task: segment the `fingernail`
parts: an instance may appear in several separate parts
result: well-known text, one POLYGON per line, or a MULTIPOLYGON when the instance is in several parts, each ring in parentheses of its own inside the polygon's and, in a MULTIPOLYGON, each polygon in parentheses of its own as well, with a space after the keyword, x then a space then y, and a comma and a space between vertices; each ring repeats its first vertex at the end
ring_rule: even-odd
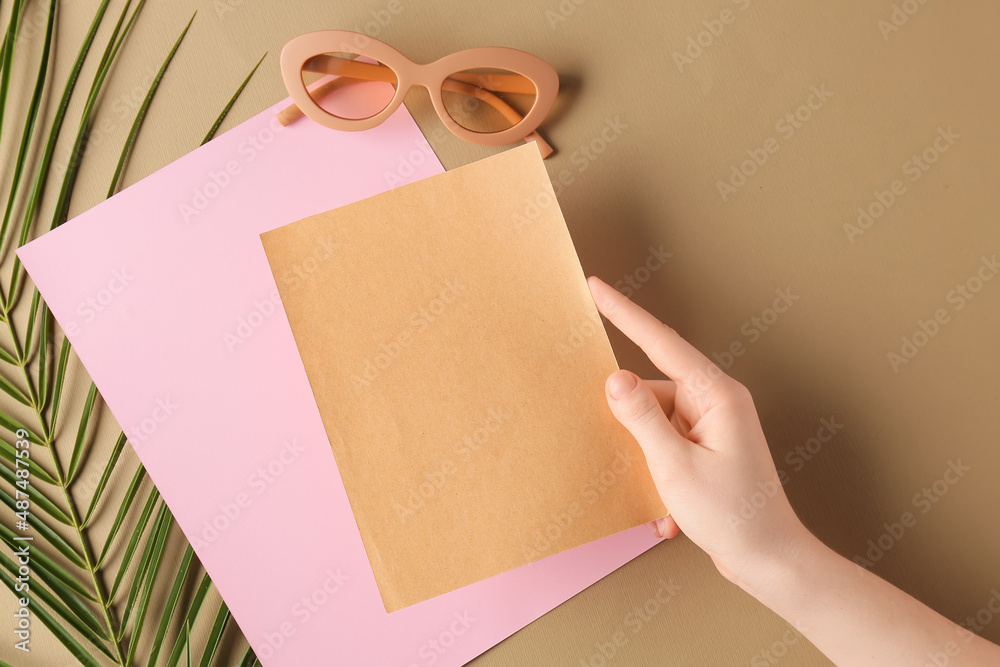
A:
POLYGON ((627 371, 618 371, 610 377, 608 385, 608 391, 612 398, 617 400, 622 398, 629 394, 636 386, 636 379, 634 375, 627 371))

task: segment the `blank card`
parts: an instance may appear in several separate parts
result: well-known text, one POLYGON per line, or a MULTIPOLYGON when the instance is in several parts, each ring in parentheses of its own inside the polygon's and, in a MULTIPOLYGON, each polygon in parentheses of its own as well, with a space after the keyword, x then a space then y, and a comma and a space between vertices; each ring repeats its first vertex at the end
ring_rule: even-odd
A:
POLYGON ((604 397, 604 380, 618 368, 537 148, 529 144, 260 235, 386 609, 393 611, 663 516, 667 513, 655 490, 639 446, 611 414, 604 397))

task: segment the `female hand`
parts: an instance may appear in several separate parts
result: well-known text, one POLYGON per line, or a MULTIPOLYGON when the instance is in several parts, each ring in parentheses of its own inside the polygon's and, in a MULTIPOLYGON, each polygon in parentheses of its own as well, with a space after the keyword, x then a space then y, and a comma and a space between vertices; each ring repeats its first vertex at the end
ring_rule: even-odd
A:
POLYGON ((838 666, 883 667, 887 665, 974 666, 1000 665, 1000 648, 949 620, 863 568, 831 551, 803 527, 786 499, 748 390, 725 374, 675 332, 602 281, 590 277, 590 288, 600 311, 641 349, 671 381, 644 381, 624 369, 611 375, 606 384, 607 400, 616 418, 631 432, 642 448, 651 474, 670 516, 655 522, 655 530, 664 537, 675 537, 680 530, 710 555, 721 573, 788 621, 838 666))
POLYGON ((794 513, 784 493, 748 389, 725 374, 674 331, 601 280, 591 277, 588 281, 599 312, 642 349, 658 369, 672 380, 643 380, 625 369, 612 374, 606 382, 607 401, 615 417, 629 430, 642 447, 651 475, 670 516, 652 524, 657 535, 671 539, 681 531, 711 556, 721 574, 745 588, 753 587, 759 575, 810 536, 794 513))

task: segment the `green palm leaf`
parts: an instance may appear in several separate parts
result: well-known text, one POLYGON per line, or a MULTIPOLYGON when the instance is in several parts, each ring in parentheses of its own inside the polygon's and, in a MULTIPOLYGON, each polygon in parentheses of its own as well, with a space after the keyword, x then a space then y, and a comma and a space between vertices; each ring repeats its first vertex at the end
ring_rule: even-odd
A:
POLYGON ((243 655, 239 663, 239 667, 252 667, 256 664, 260 664, 257 660, 256 656, 251 647, 248 646, 243 655))
POLYGON ((187 580, 194 556, 193 548, 188 544, 178 569, 166 603, 161 614, 161 619, 155 635, 146 667, 154 667, 159 656, 163 642, 179 600, 181 592, 187 580))
MULTIPOLYGON (((99 651, 110 658, 114 658, 105 646, 104 631, 97 619, 78 597, 70 598, 75 601, 72 610, 44 587, 36 584, 30 590, 35 597, 64 620, 99 651)), ((4 554, 0 554, 0 565, 8 571, 13 578, 17 573, 17 565, 4 554)))
MULTIPOLYGON (((140 485, 145 476, 145 470, 140 465, 134 474, 132 481, 120 506, 111 529, 105 540, 102 550, 97 562, 96 567, 100 568, 104 563, 105 559, 114 543, 118 532, 132 503, 140 485)), ((155 494, 159 493, 154 489, 150 495, 150 499, 147 503, 149 509, 143 511, 143 516, 148 520, 148 514, 152 509, 152 502, 155 502, 155 494)), ((144 529, 144 519, 140 518, 139 525, 136 530, 144 529)))
MULTIPOLYGON (((68 339, 63 338, 55 378, 55 384, 53 390, 53 397, 51 409, 51 417, 48 432, 50 434, 54 433, 57 421, 61 399, 71 348, 68 339)), ((47 384, 48 380, 47 376, 41 376, 40 385, 47 384)))
POLYGON ((124 433, 121 433, 113 448, 112 453, 104 470, 92 497, 90 505, 82 522, 82 526, 85 527, 90 523, 104 490, 117 463, 127 441, 124 433))
POLYGON ((24 431, 29 434, 27 439, 34 444, 42 444, 42 441, 37 438, 28 428, 15 419, 5 414, 0 413, 0 427, 1 427, 7 430, 12 434, 16 435, 18 431, 24 431))
POLYGON ((136 115, 113 175, 107 196, 110 197, 117 192, 118 186, 126 163, 147 113, 150 104, 168 67, 181 44, 195 18, 196 13, 191 18, 178 38, 154 78, 136 115))
POLYGON ((159 531, 156 535, 141 594, 138 599, 126 663, 131 664, 134 658, 144 624, 149 605, 150 598, 158 577, 163 560, 165 546, 173 524, 172 516, 163 504, 165 515, 161 522, 159 531))
POLYGON ((201 145, 208 143, 214 137, 222 123, 245 88, 267 55, 266 51, 245 78, 232 96, 203 139, 201 145))
MULTIPOLYGON (((29 106, 11 181, 10 192, 0 225, 0 239, 5 239, 16 197, 16 193, 23 174, 30 145, 38 115, 48 70, 55 16, 55 0, 50 0, 50 2, 42 53, 34 87, 29 106)), ((5 67, 3 74, 4 79, 9 73, 9 69, 5 67)), ((4 101, 0 99, 0 109, 5 106, 4 101)), ((6 87, 6 81, 2 81, 0 85, 6 87)), ((0 97, 4 97, 6 93, 0 93, 0 97)), ((29 323, 29 339, 31 328, 29 323)))
MULTIPOLYGON (((71 519, 65 513, 55 502, 50 499, 35 485, 25 480, 20 480, 23 484, 25 481, 26 493, 30 498, 33 508, 40 508, 51 517, 63 525, 68 526, 72 525, 71 519)), ((17 488, 19 480, 14 470, 5 465, 0 465, 0 478, 4 479, 13 488, 17 488)))
MULTIPOLYGON (((166 505, 161 503, 160 508, 155 519, 149 536, 145 541, 136 570, 133 577, 125 604, 121 623, 122 627, 118 638, 124 637, 124 628, 127 622, 136 599, 138 598, 143 580, 150 563, 154 556, 155 544, 166 520, 167 512, 166 505)), ((119 570, 119 574, 111 593, 111 599, 113 600, 129 564, 130 559, 123 562, 119 570)), ((152 501, 158 500, 151 496, 152 501)))
POLYGON ((200 667, 210 667, 214 658, 226 626, 231 617, 230 611, 225 603, 223 602, 218 612, 214 623, 204 652, 202 656, 200 667))
MULTIPOLYGON (((35 217, 48 177, 57 142, 78 77, 105 13, 110 0, 103 0, 96 12, 70 72, 46 141, 22 220, 22 229, 29 229, 35 217)), ((8 240, 6 234, 0 241, 0 248, 4 248, 8 240)), ((5 301, 2 312, 8 313, 10 309, 5 301)), ((11 196, 17 196, 12 188, 11 196)))
POLYGON ((0 377, 0 390, 12 397, 13 399, 26 406, 31 407, 33 402, 18 388, 11 382, 5 378, 0 377))
MULTIPOLYGON (((29 594, 28 596, 31 601, 30 606, 34 615, 46 626, 80 663, 88 667, 101 667, 100 663, 48 612, 44 606, 38 603, 38 597, 29 594)), ((15 592, 15 581, 6 571, 0 570, 0 578, 8 589, 18 595, 23 595, 15 592)))
MULTIPOLYGON (((34 513, 28 512, 27 524, 68 560, 78 567, 85 567, 84 557, 58 533, 53 530, 34 513)), ((0 501, 10 509, 12 513, 16 513, 15 498, 5 489, 0 487, 0 501)))
MULTIPOLYGON (((38 361, 39 369, 39 396, 38 407, 43 413, 47 409, 50 389, 48 381, 49 371, 51 363, 49 358, 51 339, 50 333, 51 329, 51 317, 49 308, 45 303, 41 304, 42 311, 40 328, 38 361)), ((33 299, 31 310, 32 316, 36 311, 36 306, 33 299)), ((30 352, 31 337, 29 333, 28 344, 30 352)), ((39 294, 36 288, 35 294, 39 294)))
MULTIPOLYGON (((204 609, 211 583, 188 544, 179 566, 168 563, 166 555, 174 518, 152 487, 134 525, 135 500, 147 475, 138 465, 123 496, 112 501, 115 474, 126 456, 124 432, 119 434, 105 461, 88 462, 104 404, 93 382, 77 415, 72 446, 58 433, 57 421, 72 418, 63 407, 72 348, 52 318, 51 313, 14 255, 9 280, 0 286, 0 324, 6 324, 10 342, 0 353, 0 429, 19 439, 22 432, 33 446, 48 450, 51 461, 42 466, 35 458, 18 459, 18 449, 4 438, 0 443, 0 480, 0 502, 13 512, 26 493, 31 503, 20 534, 32 533, 30 608, 73 658, 85 665, 160 664, 172 628, 177 633, 166 663, 176 665, 183 653, 191 665, 192 641, 190 631, 204 609), (79 512, 77 482, 84 468, 94 463, 102 472, 96 486, 85 499, 86 513, 79 512), (105 515, 114 518, 106 535, 95 535, 92 525, 105 515), (24 305, 19 296, 30 285, 31 301, 24 305), (167 592, 167 603, 160 608, 151 602, 167 592), (18 476, 18 463, 28 471, 29 481, 18 476), (140 657, 140 646, 152 645, 148 655, 140 657), (28 322, 22 336, 15 322, 28 322), (97 557, 92 542, 102 545, 97 557), (24 414, 34 415, 26 427, 24 414), (195 589, 189 601, 184 591, 195 589), (65 468, 59 459, 68 454, 65 468)), ((25 244, 36 231, 42 197, 51 186, 56 190, 52 217, 44 227, 51 229, 66 221, 90 128, 94 125, 100 95, 146 0, 125 0, 98 59, 78 120, 69 120, 69 108, 81 73, 106 14, 110 0, 101 1, 80 46, 47 129, 39 127, 51 73, 56 0, 49 0, 45 39, 12 165, 2 177, 9 192, 0 221, 0 263, 9 249, 25 244), (54 150, 66 123, 76 124, 69 161, 57 184, 52 183, 54 150), (14 223, 14 212, 21 210, 19 223, 14 223), (26 176, 30 165, 35 164, 32 177, 26 176)), ((191 26, 190 20, 166 55, 135 116, 110 179, 109 196, 117 191, 158 87, 191 26)), ((24 0, 16 0, 0 46, 0 132, 5 126, 8 89, 24 0)), ((215 616, 198 664, 206 666, 216 663, 232 615, 223 603, 207 613, 215 616)), ((14 593, 16 563, 1 549, 18 550, 18 533, 0 523, 0 580, 14 593)), ((204 138, 210 140, 261 63, 263 56, 241 82, 204 138)), ((256 662, 251 651, 246 651, 239 663, 256 662)))
POLYGON ((188 661, 189 666, 191 662, 190 655, 190 627, 197 618, 211 585, 211 581, 206 573, 202 578, 200 583, 189 605, 184 621, 185 633, 179 637, 166 663, 167 667, 176 667, 183 651, 188 650, 188 661))
MULTIPOLYGON (((11 354, 4 349, 0 347, 0 360, 4 361, 9 364, 14 365, 18 365, 19 363, 11 354)), ((7 321, 3 318, 0 318, 3 321, 7 321)))
MULTIPOLYGON (((48 484, 57 484, 56 480, 52 477, 37 463, 33 459, 29 459, 28 468, 31 478, 40 480, 48 484)), ((0 458, 3 458, 16 467, 18 460, 15 447, 4 440, 0 439, 0 458)))
POLYGON ((81 418, 79 424, 76 438, 69 467, 66 474, 66 483, 70 484, 74 479, 83 455, 88 427, 97 396, 97 390, 96 385, 92 382, 90 386, 81 418))
POLYGON ((20 13, 23 6, 23 0, 16 0, 12 8, 11 16, 0 53, 0 90, 0 127, 2 129, 8 91, 13 52, 20 21, 20 13))
MULTIPOLYGON (((76 577, 54 560, 45 555, 42 550, 34 550, 32 557, 32 562, 34 570, 53 590, 76 594, 92 601, 97 600, 76 577)), ((4 525, 0 523, 0 538, 13 552, 21 545, 15 540, 16 534, 4 525)))

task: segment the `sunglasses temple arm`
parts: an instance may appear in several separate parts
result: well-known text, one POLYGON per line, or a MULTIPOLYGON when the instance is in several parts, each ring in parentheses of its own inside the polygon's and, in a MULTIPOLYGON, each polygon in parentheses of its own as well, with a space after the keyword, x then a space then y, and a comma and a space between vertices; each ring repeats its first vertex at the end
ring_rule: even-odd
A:
MULTIPOLYGON (((350 77, 342 76, 325 82, 311 89, 309 93, 312 98, 318 100, 323 98, 340 88, 363 80, 350 77)), ((275 117, 282 126, 287 126, 299 118, 306 115, 296 104, 293 103, 278 112, 275 117)))
MULTIPOLYGON (((337 75, 338 78, 326 82, 310 91, 314 99, 321 99, 342 86, 359 81, 383 81, 395 84, 396 77, 390 68, 383 65, 356 61, 352 59, 337 58, 323 54, 309 59, 305 64, 303 70, 312 72, 337 75)), ((294 103, 276 113, 276 118, 281 125, 285 126, 305 115, 294 103)))
POLYGON ((524 138, 525 142, 534 142, 537 146, 540 152, 542 159, 548 158, 554 151, 553 147, 536 131, 534 131, 524 138))
MULTIPOLYGON (((487 103, 508 120, 513 126, 524 119, 516 110, 499 97, 488 91, 475 85, 450 77, 443 82, 442 90, 468 95, 487 103)), ((523 138, 527 142, 532 141, 536 143, 544 160, 554 152, 552 148, 536 130, 523 138)))
MULTIPOLYGON (((310 95, 315 99, 321 99, 333 92, 339 88, 356 82, 356 79, 344 77, 339 78, 328 81, 314 88, 310 91, 310 95)), ((283 109, 276 114, 276 118, 283 127, 306 115, 297 105, 293 103, 283 109)))

